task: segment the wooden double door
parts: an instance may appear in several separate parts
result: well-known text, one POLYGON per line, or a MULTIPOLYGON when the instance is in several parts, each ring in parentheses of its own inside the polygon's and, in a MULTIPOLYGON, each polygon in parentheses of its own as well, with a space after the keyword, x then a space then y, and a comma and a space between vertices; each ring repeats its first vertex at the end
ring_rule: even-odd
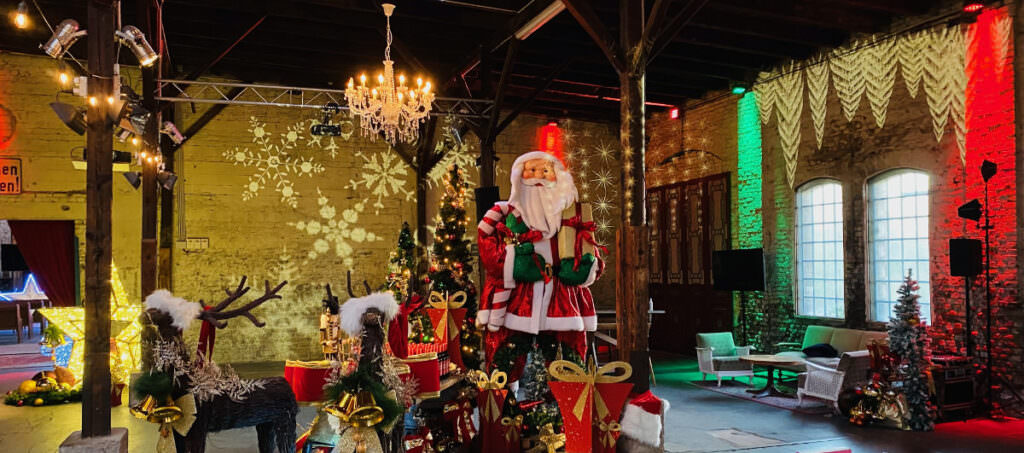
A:
POLYGON ((651 349, 694 355, 695 335, 700 332, 731 331, 733 318, 732 293, 712 290, 711 261, 713 251, 729 249, 731 245, 731 206, 729 173, 725 173, 647 190, 648 222, 650 229, 650 293, 656 310, 664 310, 665 314, 654 315, 651 327, 651 349))

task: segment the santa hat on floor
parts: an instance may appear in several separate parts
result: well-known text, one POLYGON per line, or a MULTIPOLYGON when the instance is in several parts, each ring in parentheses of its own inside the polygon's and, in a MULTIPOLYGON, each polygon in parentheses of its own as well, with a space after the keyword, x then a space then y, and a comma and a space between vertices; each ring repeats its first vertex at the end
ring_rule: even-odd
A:
POLYGON ((662 421, 670 406, 668 401, 659 398, 649 391, 632 398, 625 407, 621 423, 621 434, 637 441, 655 447, 660 446, 662 441, 662 421))

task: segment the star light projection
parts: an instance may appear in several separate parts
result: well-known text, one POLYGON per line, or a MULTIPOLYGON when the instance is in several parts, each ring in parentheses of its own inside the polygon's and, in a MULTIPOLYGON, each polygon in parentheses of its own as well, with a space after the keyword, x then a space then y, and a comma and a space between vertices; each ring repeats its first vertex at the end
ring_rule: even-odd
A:
MULTIPOLYGON (((114 382, 127 383, 132 372, 138 369, 141 354, 140 349, 140 335, 142 327, 138 321, 143 306, 130 303, 116 267, 111 266, 111 344, 110 363, 111 375, 114 382)), ((40 313, 72 339, 73 343, 68 368, 79 380, 84 374, 84 354, 85 320, 84 307, 77 307, 60 307, 39 309, 40 313)))

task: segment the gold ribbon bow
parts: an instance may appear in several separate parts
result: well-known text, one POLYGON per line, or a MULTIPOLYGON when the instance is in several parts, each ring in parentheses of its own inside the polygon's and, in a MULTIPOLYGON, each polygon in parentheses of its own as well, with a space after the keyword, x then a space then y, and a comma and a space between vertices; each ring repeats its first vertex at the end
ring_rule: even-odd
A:
POLYGON ((556 434, 554 432, 553 424, 549 423, 541 427, 539 437, 540 442, 546 447, 548 453, 556 453, 557 449, 565 446, 566 440, 566 436, 564 433, 556 434))
POLYGON ((431 308, 437 309, 443 311, 441 318, 435 327, 435 336, 442 339, 447 342, 455 338, 459 328, 454 318, 449 311, 453 309, 461 308, 466 302, 468 295, 463 291, 459 291, 446 299, 443 294, 437 291, 431 291, 428 302, 431 308))
POLYGON ((195 399, 191 393, 182 396, 174 401, 175 406, 181 409, 183 415, 178 419, 169 423, 162 423, 160 426, 160 436, 158 440, 156 449, 158 453, 176 453, 176 448, 172 430, 183 436, 187 435, 196 419, 197 409, 195 399))
POLYGON ((501 421, 502 426, 507 427, 505 437, 508 444, 513 445, 518 445, 521 441, 520 432, 524 419, 524 415, 518 415, 514 417, 503 417, 501 421))
POLYGON ((611 362, 596 368, 593 360, 588 361, 588 367, 587 371, 573 362, 562 360, 556 360, 549 366, 549 373, 559 381, 581 383, 585 385, 574 406, 572 412, 578 421, 582 419, 588 397, 593 394, 594 398, 594 405, 599 419, 603 419, 609 412, 599 393, 594 393, 594 385, 602 383, 618 383, 626 380, 632 375, 632 368, 628 363, 620 361, 611 362))
POLYGON ((500 390, 507 384, 507 373, 494 369, 489 376, 483 371, 475 369, 472 375, 472 379, 477 385, 479 390, 500 390))
POLYGON ((617 422, 613 421, 610 424, 603 421, 599 421, 598 426, 601 433, 600 438, 601 444, 607 447, 615 446, 616 440, 614 433, 621 431, 621 424, 617 422))

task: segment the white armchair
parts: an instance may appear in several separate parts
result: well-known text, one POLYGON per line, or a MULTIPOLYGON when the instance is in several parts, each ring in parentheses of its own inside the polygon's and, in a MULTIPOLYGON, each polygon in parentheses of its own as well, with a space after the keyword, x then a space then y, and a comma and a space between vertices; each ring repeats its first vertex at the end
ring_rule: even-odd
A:
POLYGON ((812 359, 805 361, 806 371, 799 376, 797 394, 800 405, 805 396, 816 398, 830 402, 834 410, 839 414, 838 399, 839 395, 844 389, 852 387, 865 381, 870 367, 870 357, 867 351, 854 351, 843 354, 835 368, 817 362, 812 359))
POLYGON ((699 368, 702 374, 703 381, 709 373, 717 378, 717 385, 721 386, 722 377, 728 377, 732 378, 746 376, 752 384, 753 368, 751 363, 739 360, 739 357, 750 355, 752 346, 735 346, 731 332, 719 332, 717 333, 701 333, 697 335, 697 345, 696 349, 699 368))

